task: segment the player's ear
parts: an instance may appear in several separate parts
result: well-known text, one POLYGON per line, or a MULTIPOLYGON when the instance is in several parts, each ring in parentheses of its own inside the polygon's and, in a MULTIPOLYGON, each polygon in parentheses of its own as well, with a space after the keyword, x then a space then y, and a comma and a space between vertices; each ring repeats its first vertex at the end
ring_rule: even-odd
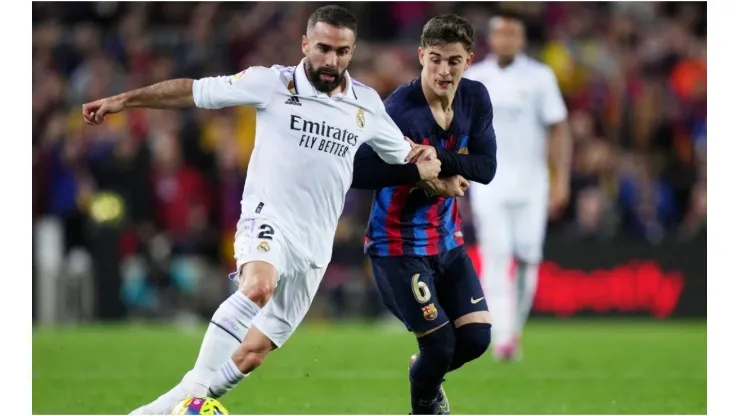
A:
POLYGON ((466 70, 471 66, 474 59, 475 54, 472 52, 471 51, 466 59, 466 60, 464 69, 466 70))
POLYGON ((309 49, 309 43, 308 39, 306 35, 303 35, 301 45, 304 55, 308 55, 309 49))
POLYGON ((418 55, 419 61, 422 66, 424 66, 424 56, 425 52, 423 48, 419 46, 418 51, 418 55))

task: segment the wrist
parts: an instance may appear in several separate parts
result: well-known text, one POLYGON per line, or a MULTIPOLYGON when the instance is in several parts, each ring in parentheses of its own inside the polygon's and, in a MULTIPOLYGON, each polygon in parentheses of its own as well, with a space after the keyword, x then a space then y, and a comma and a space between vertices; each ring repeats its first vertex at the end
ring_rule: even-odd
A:
POLYGON ((127 108, 131 107, 131 92, 127 92, 114 96, 114 101, 115 100, 121 104, 123 108, 127 108))

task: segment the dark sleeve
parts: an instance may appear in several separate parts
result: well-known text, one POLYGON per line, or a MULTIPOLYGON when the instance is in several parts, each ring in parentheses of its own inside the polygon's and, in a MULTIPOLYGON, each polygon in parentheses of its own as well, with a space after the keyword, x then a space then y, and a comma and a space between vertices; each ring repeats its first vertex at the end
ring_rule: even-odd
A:
POLYGON ((370 146, 366 144, 362 144, 359 148, 354 159, 354 169, 351 187, 357 189, 379 190, 385 187, 403 185, 415 185, 420 179, 419 172, 415 164, 404 164, 400 165, 388 164, 381 159, 370 146))
POLYGON ((479 110, 474 120, 467 146, 468 154, 460 154, 450 150, 437 148, 438 157, 442 164, 440 177, 456 175, 460 175, 469 180, 485 184, 490 183, 494 178, 497 166, 496 155, 496 138, 492 123, 493 114, 491 102, 487 92, 483 90, 484 94, 478 94, 479 99, 474 101, 479 110))

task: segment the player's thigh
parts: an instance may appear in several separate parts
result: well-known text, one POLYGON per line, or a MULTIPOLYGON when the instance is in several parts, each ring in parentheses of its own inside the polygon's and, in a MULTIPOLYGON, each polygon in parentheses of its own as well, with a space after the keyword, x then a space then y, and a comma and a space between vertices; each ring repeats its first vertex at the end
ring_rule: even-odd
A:
POLYGON ((483 323, 490 323, 490 316, 487 303, 479 277, 464 247, 459 247, 438 256, 441 274, 440 279, 437 284, 437 289, 439 293, 439 300, 449 319, 458 327, 465 324, 478 322, 483 323))
POLYGON ((286 244, 286 240, 279 227, 269 220, 262 218, 243 218, 238 222, 234 245, 234 257, 236 261, 236 272, 229 276, 238 281, 242 270, 247 263, 254 262, 264 262, 274 267, 277 275, 286 272, 286 257, 289 250, 286 244))
POLYGON ((272 298, 252 321, 252 326, 258 328, 261 333, 272 342, 275 347, 281 347, 293 334, 305 317, 313 301, 325 272, 326 268, 315 269, 308 266, 308 261, 297 260, 306 267, 301 270, 281 276, 272 298))
POLYGON ((386 306, 399 320, 403 322, 409 331, 413 331, 418 335, 430 332, 448 322, 447 315, 439 303, 434 272, 422 257, 385 257, 371 256, 371 262, 375 281, 383 301, 386 306))
POLYGON ((511 225, 512 222, 510 210, 503 202, 498 202, 482 207, 478 207, 474 216, 474 224, 476 228, 476 238, 484 264, 491 259, 504 257, 510 258, 513 252, 513 229, 511 225))
POLYGON ((540 262, 542 258, 543 249, 547 226, 547 199, 543 196, 541 197, 533 198, 518 208, 515 213, 513 224, 515 228, 514 239, 514 255, 519 259, 529 263, 535 264, 540 262))
POLYGON ((230 278, 239 284, 240 290, 248 296, 255 291, 264 293, 268 296, 272 294, 279 279, 280 274, 286 271, 287 266, 286 261, 286 241, 279 228, 271 221, 261 218, 244 218, 238 222, 234 246, 234 255, 236 262, 236 272, 230 274, 230 278))

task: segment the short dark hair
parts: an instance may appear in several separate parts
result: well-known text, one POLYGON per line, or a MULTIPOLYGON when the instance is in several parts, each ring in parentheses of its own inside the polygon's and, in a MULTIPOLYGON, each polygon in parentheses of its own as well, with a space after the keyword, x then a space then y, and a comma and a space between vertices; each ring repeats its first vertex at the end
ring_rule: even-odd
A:
POLYGON ((333 26, 343 28, 349 28, 357 37, 357 20, 353 13, 343 7, 334 5, 327 5, 319 8, 312 13, 308 20, 307 28, 307 32, 314 28, 317 23, 326 23, 333 26))
POLYGON ((516 22, 522 25, 526 32, 526 21, 523 15, 515 11, 505 9, 501 10, 492 16, 489 20, 489 27, 498 19, 511 20, 516 22))
POLYGON ((475 37, 475 31, 471 24, 463 18, 457 15, 451 14, 446 14, 434 17, 427 22, 424 26, 421 38, 421 47, 424 48, 431 46, 445 45, 459 42, 463 45, 467 52, 470 52, 473 46, 475 37))

